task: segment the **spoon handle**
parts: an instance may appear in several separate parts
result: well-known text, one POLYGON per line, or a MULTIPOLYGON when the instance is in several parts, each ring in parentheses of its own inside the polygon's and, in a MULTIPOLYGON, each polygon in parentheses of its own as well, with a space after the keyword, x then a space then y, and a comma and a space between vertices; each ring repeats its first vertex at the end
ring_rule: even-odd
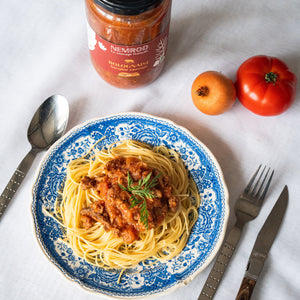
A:
POLYGON ((34 149, 31 149, 27 155, 24 158, 17 168, 7 185, 2 193, 0 197, 0 219, 14 195, 18 189, 24 178, 30 168, 35 157, 38 151, 34 149))

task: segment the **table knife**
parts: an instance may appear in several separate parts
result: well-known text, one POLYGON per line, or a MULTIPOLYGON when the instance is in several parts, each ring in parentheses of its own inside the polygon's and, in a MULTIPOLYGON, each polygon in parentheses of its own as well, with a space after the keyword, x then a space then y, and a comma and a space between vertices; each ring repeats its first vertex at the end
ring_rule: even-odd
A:
POLYGON ((285 186, 273 208, 260 231, 258 235, 253 248, 248 262, 246 271, 243 280, 236 298, 236 300, 246 300, 250 299, 257 280, 260 274, 268 254, 276 236, 280 227, 284 215, 287 207, 288 199, 288 188, 289 187, 285 186))

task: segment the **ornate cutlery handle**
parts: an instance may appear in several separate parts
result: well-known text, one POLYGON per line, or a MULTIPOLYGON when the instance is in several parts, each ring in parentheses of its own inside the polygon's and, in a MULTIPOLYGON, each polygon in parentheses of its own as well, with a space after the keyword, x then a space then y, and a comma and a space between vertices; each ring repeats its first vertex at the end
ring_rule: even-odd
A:
POLYGON ((223 245, 221 250, 217 258, 210 273, 200 294, 198 300, 203 300, 212 299, 220 283, 226 269, 235 250, 237 244, 241 236, 242 228, 237 227, 237 223, 232 229, 223 245))
POLYGON ((18 189, 28 171, 30 167, 31 166, 36 154, 39 151, 32 149, 31 150, 25 157, 19 165, 2 193, 0 197, 0 219, 14 195, 18 189))

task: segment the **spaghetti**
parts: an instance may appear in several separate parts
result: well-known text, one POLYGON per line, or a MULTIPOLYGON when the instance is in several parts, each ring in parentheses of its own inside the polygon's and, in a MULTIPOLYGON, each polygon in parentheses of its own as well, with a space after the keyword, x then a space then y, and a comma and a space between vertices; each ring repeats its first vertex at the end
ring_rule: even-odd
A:
POLYGON ((76 254, 92 264, 105 269, 124 269, 132 267, 142 262, 147 263, 168 260, 179 254, 186 245, 191 229, 198 217, 198 208, 200 204, 200 197, 196 185, 188 173, 178 153, 163 146, 152 147, 139 141, 127 140, 112 145, 106 150, 97 150, 95 146, 87 155, 70 162, 67 168, 67 175, 62 194, 62 201, 57 202, 55 216, 65 228, 65 239, 76 254), (94 222, 85 229, 82 224, 82 211, 99 201, 99 194, 92 188, 82 189, 82 181, 84 177, 94 178, 103 173, 107 164, 117 157, 133 157, 139 159, 152 169, 169 178, 173 193, 178 199, 178 209, 167 211, 163 219, 155 226, 150 226, 148 230, 142 230, 138 233, 138 237, 129 243, 120 236, 116 236, 112 230, 108 230, 101 222, 94 222))

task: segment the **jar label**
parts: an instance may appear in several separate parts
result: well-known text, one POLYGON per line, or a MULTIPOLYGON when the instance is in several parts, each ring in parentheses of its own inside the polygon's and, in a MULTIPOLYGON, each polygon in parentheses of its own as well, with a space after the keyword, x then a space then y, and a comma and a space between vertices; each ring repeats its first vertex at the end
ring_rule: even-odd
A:
POLYGON ((102 68, 112 73, 122 77, 132 77, 144 74, 159 66, 165 59, 167 47, 169 26, 168 25, 164 32, 151 41, 147 43, 139 45, 131 46, 118 45, 105 40, 95 33, 88 23, 87 25, 88 29, 88 38, 90 53, 93 61, 102 68))

